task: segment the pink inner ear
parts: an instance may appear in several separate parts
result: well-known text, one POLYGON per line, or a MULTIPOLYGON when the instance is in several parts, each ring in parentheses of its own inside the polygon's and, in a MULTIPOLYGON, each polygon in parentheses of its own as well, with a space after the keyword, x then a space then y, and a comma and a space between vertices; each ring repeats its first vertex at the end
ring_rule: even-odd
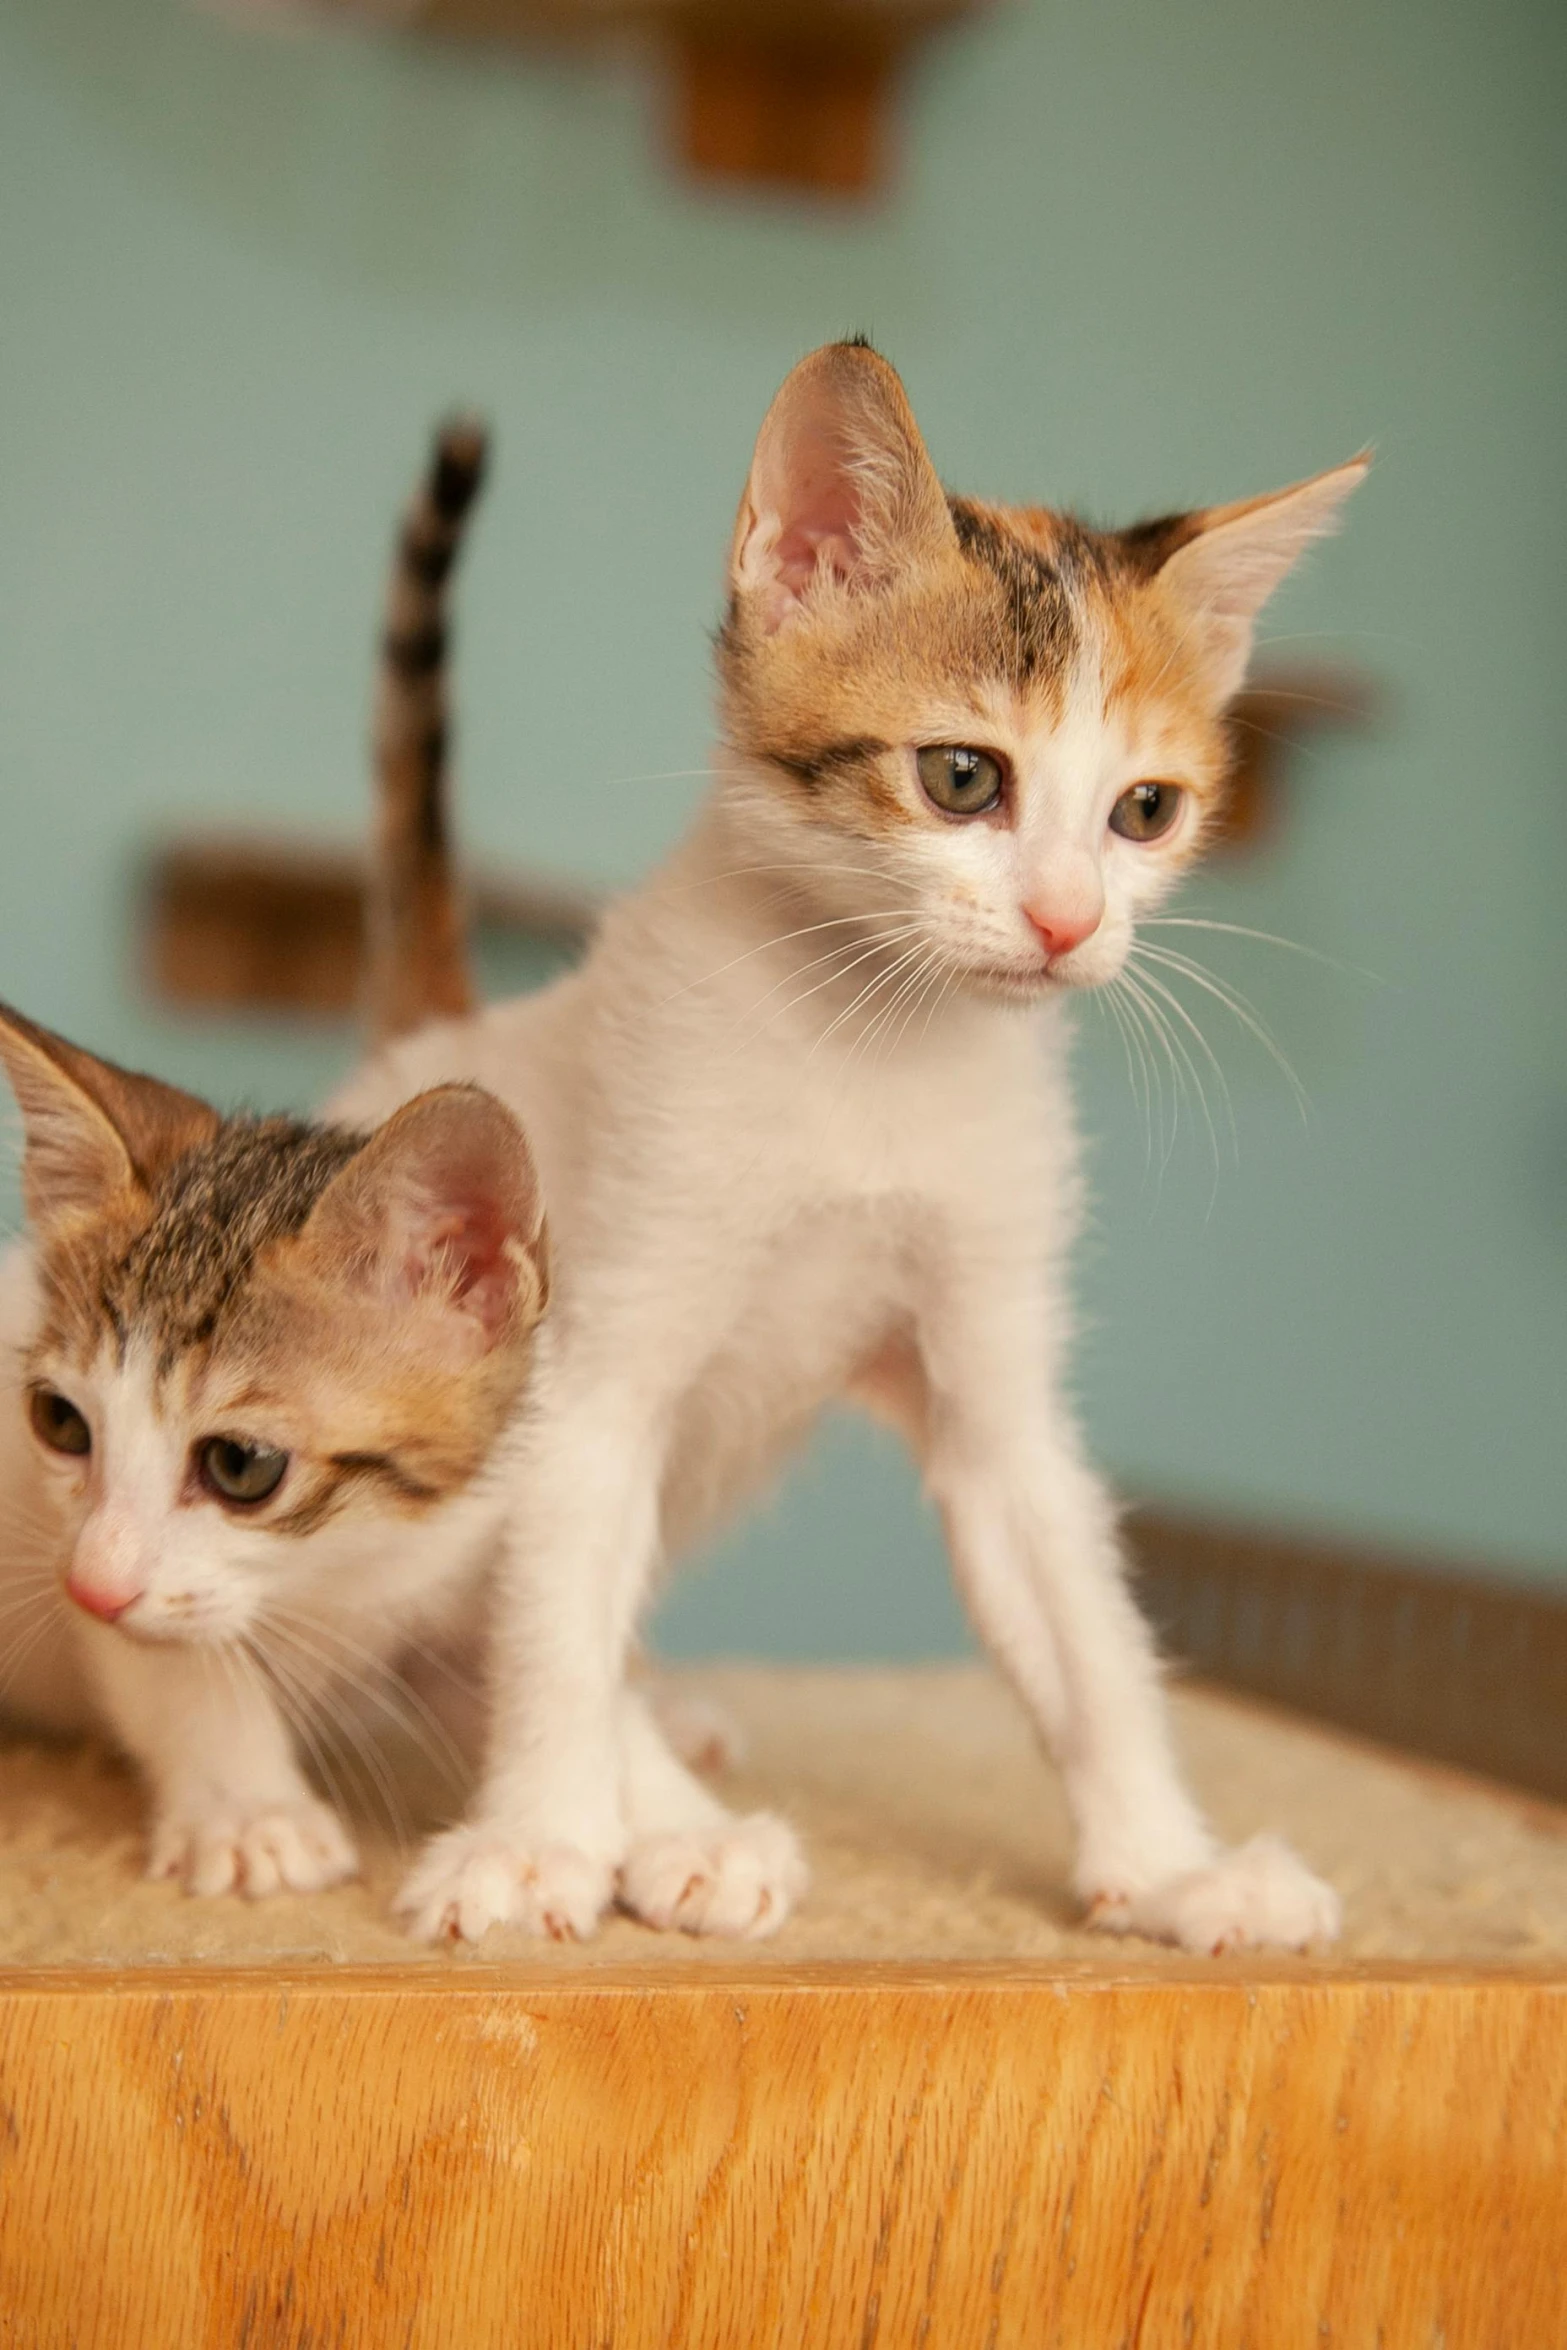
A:
POLYGON ((450 1298, 481 1325, 491 1342, 499 1335, 515 1300, 516 1270, 508 1245, 514 1238, 505 1215, 494 1199, 480 1192, 467 1199, 430 1202, 426 1212, 413 1218, 404 1259, 404 1277, 411 1292, 419 1290, 433 1277, 448 1284, 450 1298))
POLYGON ((804 591, 823 559, 839 577, 850 577, 857 559, 854 535, 860 512, 859 485, 825 438, 813 434, 794 455, 794 463, 779 490, 780 532, 773 551, 780 580, 797 595, 804 591))
POLYGON ((801 600, 821 568, 843 581, 851 578, 861 563, 855 535, 861 520, 862 490, 836 439, 818 427, 806 426, 787 439, 761 468, 753 490, 753 560, 764 584, 768 627, 776 629, 801 600), (762 535, 776 522, 772 536, 762 535))

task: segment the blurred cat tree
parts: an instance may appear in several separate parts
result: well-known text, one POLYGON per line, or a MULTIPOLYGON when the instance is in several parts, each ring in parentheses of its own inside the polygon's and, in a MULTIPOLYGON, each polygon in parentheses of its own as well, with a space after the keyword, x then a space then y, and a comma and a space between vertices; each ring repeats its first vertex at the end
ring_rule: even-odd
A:
POLYGON ((296 0, 227 0, 226 12, 261 17, 332 15, 413 34, 494 41, 561 41, 591 45, 637 38, 653 44, 668 66, 671 140, 687 166, 700 175, 802 189, 843 197, 866 196, 885 184, 895 159, 893 120, 900 73, 914 47, 944 28, 989 9, 994 0, 296 0))

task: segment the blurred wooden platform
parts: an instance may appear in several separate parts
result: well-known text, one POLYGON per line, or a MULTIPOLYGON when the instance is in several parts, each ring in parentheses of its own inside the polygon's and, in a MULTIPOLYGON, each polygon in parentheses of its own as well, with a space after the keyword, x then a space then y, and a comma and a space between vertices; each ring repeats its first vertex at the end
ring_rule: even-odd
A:
POLYGON ((1270 1821, 1296 1838, 1346 1895, 1347 1943, 1334 1958, 1206 1962, 1082 1935, 1063 1895, 1060 1801, 1009 1700, 977 1666, 906 1673, 713 1671, 694 1678, 738 1716, 752 1744, 735 1799, 778 1802, 804 1825, 817 1874, 812 1896, 776 1944, 749 1949, 658 1940, 623 1920, 585 1950, 497 1942, 481 1959, 414 1953, 383 1922, 397 1839, 370 1832, 367 1884, 310 1900, 198 1903, 139 1881, 135 1794, 97 1755, 14 1747, 0 1763, 0 2344, 155 2350, 382 2343, 457 2350, 902 2349, 1350 2344, 1501 2350, 1567 2340, 1567 1814, 1203 1691, 1181 1694, 1179 1732, 1204 1796, 1232 1836, 1270 1821))

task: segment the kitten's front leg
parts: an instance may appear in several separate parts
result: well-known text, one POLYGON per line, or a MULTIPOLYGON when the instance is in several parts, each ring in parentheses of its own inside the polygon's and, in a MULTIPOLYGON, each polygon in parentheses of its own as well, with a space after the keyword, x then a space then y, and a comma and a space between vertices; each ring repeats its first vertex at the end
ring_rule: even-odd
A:
POLYGON ((924 1453, 928 1482, 944 1516, 958 1579, 978 1630, 1024 1699, 1062 1772, 1079 1844, 1073 1880, 1095 1922, 1208 1951, 1256 1943, 1295 1947, 1337 1935, 1338 1899, 1277 1839, 1262 1836, 1233 1852, 1219 1852, 1183 1781, 1174 1757, 1154 1643, 1128 1591, 1109 1498, 1082 1456, 1076 1430, 1040 1375, 1036 1339, 1011 1304, 998 1303, 993 1318, 949 1314, 924 1351, 930 1390, 924 1453))
POLYGON ((84 1621, 79 1628, 86 1666, 107 1723, 148 1782, 152 1808, 148 1875, 178 1876, 190 1893, 207 1895, 238 1891, 254 1898, 281 1890, 312 1891, 357 1874, 355 1848, 337 1815, 314 1794, 300 1770, 289 1737, 254 1667, 209 1648, 134 1644, 125 1634, 84 1621))
POLYGON ((398 1912, 415 1938, 477 1940, 496 1923, 556 1939, 587 1938, 610 1903, 628 1844, 621 1751, 623 1676, 632 1627, 656 1557, 662 1448, 646 1405, 590 1385, 575 1396, 557 1385, 543 1390, 511 1471, 509 1525, 496 1582, 489 1661, 492 1697, 489 1757, 472 1817, 427 1845, 398 1895, 398 1912))
POLYGON ((773 1813, 738 1816, 722 1805, 673 1752, 651 1708, 638 1691, 626 1691, 622 1708, 622 1752, 630 1843, 619 1886, 621 1905, 652 1927, 695 1934, 760 1939, 777 1932, 805 1888, 808 1873, 793 1830, 773 1813))

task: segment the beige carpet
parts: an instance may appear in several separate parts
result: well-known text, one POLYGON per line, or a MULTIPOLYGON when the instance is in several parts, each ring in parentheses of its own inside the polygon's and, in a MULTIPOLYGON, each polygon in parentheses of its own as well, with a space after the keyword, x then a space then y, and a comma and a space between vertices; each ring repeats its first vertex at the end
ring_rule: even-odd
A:
MULTIPOLYGON (((775 1959, 1085 1957, 1155 1969, 1171 1962, 1146 1943, 1110 1943, 1077 1927, 1064 1889, 1067 1837, 1059 1790, 1009 1697, 981 1667, 789 1672, 733 1665, 684 1676, 687 1685, 719 1700, 743 1729, 749 1753, 725 1784, 733 1803, 784 1810, 806 1835, 814 1883, 799 1913, 771 1943, 749 1946, 749 1955, 775 1959)), ((1227 1838, 1277 1827, 1340 1889, 1346 1908, 1345 1956, 1531 1963, 1567 1959, 1567 1813, 1428 1769, 1216 1693, 1177 1693, 1180 1742, 1201 1795, 1227 1838)), ((387 1904, 402 1864, 398 1838, 371 1817, 363 1827, 366 1880, 324 1896, 198 1900, 141 1880, 140 1802, 132 1781, 95 1750, 0 1746, 0 1964, 21 1965, 318 1959, 450 1965, 452 1958, 413 1950, 388 1923, 387 1904)), ((736 1946, 658 1936, 621 1918, 585 1949, 558 1950, 498 1931, 483 1945, 483 1958, 526 1957, 545 1969, 604 1960, 680 1965, 732 1958, 736 1946)))

